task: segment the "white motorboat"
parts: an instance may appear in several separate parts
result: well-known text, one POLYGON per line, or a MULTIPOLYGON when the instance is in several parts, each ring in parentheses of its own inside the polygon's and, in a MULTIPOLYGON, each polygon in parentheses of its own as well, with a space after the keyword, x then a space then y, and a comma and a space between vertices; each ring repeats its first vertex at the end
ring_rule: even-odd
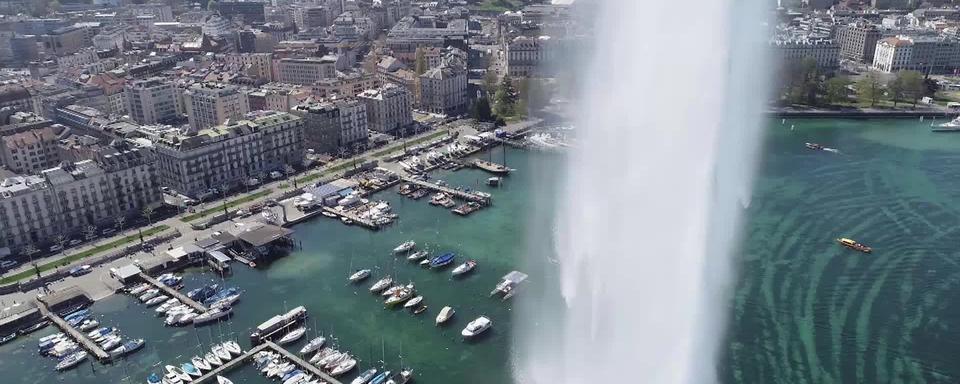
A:
POLYGON ((331 370, 330 375, 335 377, 343 374, 350 371, 356 366, 357 362, 355 358, 348 357, 331 370))
POLYGON ((948 122, 937 125, 932 127, 931 132, 960 132, 960 115, 958 117, 948 122))
POLYGON ((318 336, 308 342, 305 346, 300 349, 299 354, 309 354, 321 348, 324 344, 326 340, 323 336, 318 336))
POLYGON ((81 362, 87 358, 87 352, 83 351, 78 351, 69 355, 59 362, 57 363, 56 367, 55 367, 57 371, 62 371, 67 370, 76 366, 81 362))
POLYGON ((328 371, 333 369, 343 362, 350 358, 350 354, 345 352, 346 353, 343 353, 337 358, 331 361, 322 367, 323 369, 328 370, 328 371))
POLYGON ((118 335, 114 335, 102 341, 100 344, 103 349, 108 351, 113 349, 119 346, 122 342, 122 338, 118 335))
POLYGON ((407 252, 415 248, 416 244, 414 241, 408 241, 399 245, 392 250, 395 254, 407 252))
POLYGON ((180 381, 184 382, 188 382, 193 380, 191 376, 185 372, 181 368, 171 365, 166 365, 165 367, 166 371, 170 374, 169 376, 176 377, 180 381))
POLYGON ((151 307, 159 304, 169 299, 168 298, 168 297, 164 295, 159 295, 145 302, 146 307, 151 307))
POLYGON ((293 342, 301 338, 305 335, 306 331, 306 327, 301 327, 293 330, 288 333, 281 338, 278 342, 279 345, 285 345, 293 342))
POLYGON ((222 344, 225 350, 230 354, 238 356, 243 354, 243 350, 237 342, 233 340, 228 340, 222 344))
POLYGON ((431 259, 427 258, 428 259, 423 259, 419 264, 420 266, 425 267, 429 267, 431 262, 431 259))
POLYGON ((370 292, 379 292, 385 289, 393 283, 393 279, 389 276, 388 276, 379 280, 373 285, 369 288, 370 292))
POLYGON ((240 293, 235 293, 237 294, 230 295, 218 300, 210 305, 210 308, 224 308, 229 307, 236 303, 239 299, 241 295, 240 293))
POLYGON ((92 319, 87 319, 78 326, 78 330, 83 332, 91 330, 91 329, 96 328, 99 324, 98 320, 92 319))
POLYGON ((334 348, 326 347, 317 352, 314 356, 310 358, 309 362, 312 364, 316 364, 317 363, 324 358, 331 354, 335 352, 334 348))
POLYGON ((217 375, 217 383, 220 384, 232 384, 234 383, 230 380, 222 376, 217 375))
POLYGON ((423 296, 416 296, 411 299, 404 304, 404 308, 411 308, 416 306, 422 302, 424 298, 423 296))
POLYGON ((134 296, 138 296, 151 287, 148 283, 143 283, 136 286, 129 291, 130 294, 134 296))
POLYGON ((441 309, 440 313, 436 316, 436 325, 440 325, 444 323, 450 319, 455 313, 454 307, 446 306, 441 309))
POLYGON ((188 312, 179 318, 176 324, 178 326, 183 326, 188 325, 193 323, 194 318, 198 316, 195 312, 188 312))
POLYGON ((155 297, 159 294, 159 290, 155 288, 154 289, 150 289, 146 291, 138 297, 139 301, 144 302, 145 302, 155 297))
POLYGON ((191 361, 192 365, 202 371, 209 371, 213 368, 212 367, 205 359, 199 356, 192 356, 191 361))
POLYGON ((358 282, 363 280, 367 278, 371 275, 371 270, 369 269, 360 269, 362 270, 358 270, 352 274, 349 278, 350 283, 351 282, 358 282))
POLYGON ((474 337, 484 332, 489 329, 492 325, 492 321, 485 316, 481 316, 476 319, 472 321, 462 330, 461 335, 466 338, 474 337))
POLYGON ((429 252, 425 250, 421 250, 416 252, 407 257, 407 260, 412 261, 414 261, 422 259, 428 256, 429 252))

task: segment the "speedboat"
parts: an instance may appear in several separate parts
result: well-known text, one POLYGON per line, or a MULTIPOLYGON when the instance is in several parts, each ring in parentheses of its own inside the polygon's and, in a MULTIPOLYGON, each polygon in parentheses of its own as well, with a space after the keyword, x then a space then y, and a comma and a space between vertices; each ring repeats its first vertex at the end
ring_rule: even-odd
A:
POLYGON ((455 259, 456 254, 452 252, 447 253, 443 254, 434 258, 430 262, 430 268, 439 268, 447 265, 453 262, 454 257, 455 259))
POLYGON ((98 320, 92 319, 88 319, 86 320, 85 320, 78 326, 78 330, 83 332, 91 330, 91 329, 96 328, 99 324, 98 320))
POLYGON ((415 252, 406 258, 410 261, 415 261, 423 258, 428 256, 429 252, 425 250, 422 250, 415 252))
POLYGON ((291 343, 299 339, 305 335, 306 331, 306 327, 301 327, 293 330, 288 333, 281 338, 278 342, 279 345, 283 345, 291 343))
POLYGON ((78 351, 73 353, 72 353, 61 360, 57 363, 55 369, 58 371, 62 371, 67 370, 76 366, 81 362, 87 358, 87 352, 83 351, 78 351))
POLYGON ((396 375, 384 384, 404 384, 408 382, 412 379, 413 373, 412 369, 407 368, 402 370, 396 375))
POLYGON ((423 296, 416 296, 411 299, 404 304, 404 308, 412 308, 418 305, 424 299, 423 296))
POLYGON ((217 375, 217 383, 220 384, 232 384, 234 383, 230 380, 222 376, 217 375))
POLYGON ((379 292, 387 288, 387 287, 394 282, 390 276, 386 276, 378 281, 369 288, 370 292, 379 292))
POLYGON ((837 238, 837 242, 846 247, 865 253, 872 253, 872 248, 863 244, 847 238, 837 238))
POLYGON ((223 364, 223 362, 217 355, 212 352, 207 352, 204 356, 204 358, 210 365, 214 367, 219 366, 223 364))
POLYGON ((957 117, 949 122, 940 124, 932 127, 931 132, 960 132, 960 116, 957 117))
POLYGON ((164 381, 163 380, 161 376, 154 372, 150 374, 147 378, 147 384, 160 384, 164 381))
POLYGON ((324 337, 320 336, 309 341, 305 346, 300 349, 299 354, 309 354, 314 352, 322 347, 326 340, 324 337))
POLYGON ((387 289, 380 294, 384 297, 388 297, 393 295, 397 293, 401 289, 404 287, 400 285, 396 285, 398 286, 393 286, 387 289))
POLYGON ((197 368, 202 371, 208 371, 212 369, 211 365, 204 359, 202 357, 198 356, 193 356, 191 359, 191 364, 197 368))
POLYGON ((314 356, 310 358, 309 363, 314 364, 315 364, 327 356, 335 352, 334 348, 326 347, 317 352, 314 356))
POLYGON ((331 370, 330 375, 335 377, 350 371, 355 367, 357 363, 356 359, 348 357, 331 370))
POLYGON ((376 368, 371 368, 363 372, 349 384, 365 384, 371 380, 376 374, 377 370, 376 368))
POLYGON ((112 332, 116 329, 112 327, 102 327, 98 329, 93 331, 92 331, 87 334, 88 337, 92 339, 112 332))
POLYGON ((459 276, 467 273, 471 271, 476 267, 477 263, 475 260, 472 259, 456 267, 452 272, 452 276, 459 276))
POLYGON ((350 358, 350 354, 345 352, 335 359, 334 359, 321 367, 322 368, 329 371, 333 369, 343 362, 350 358))
POLYGON ((284 384, 298 384, 303 382, 306 378, 307 374, 301 370, 293 370, 284 375, 280 380, 284 384))
POLYGON ((122 338, 118 335, 114 335, 102 341, 100 344, 104 350, 111 350, 120 346, 122 342, 122 338))
POLYGON ((2 345, 13 340, 17 337, 17 333, 13 333, 2 337, 0 337, 0 345, 2 345))
POLYGON ((180 367, 182 370, 184 372, 191 376, 195 376, 198 377, 202 376, 202 374, 199 369, 192 364, 190 363, 182 363, 180 367))
POLYGON ((424 259, 418 264, 422 267, 427 267, 430 265, 431 259, 424 259))
POLYGON ((151 307, 159 304, 168 300, 169 299, 168 297, 163 295, 159 295, 146 301, 145 304, 147 307, 151 307))
POLYGON ((415 248, 416 244, 414 241, 408 241, 399 245, 393 249, 393 253, 397 254, 407 252, 415 248))
POLYGON ((150 286, 150 285, 146 283, 142 283, 129 290, 129 294, 136 296, 140 295, 142 293, 151 287, 150 286))
POLYGON ((436 325, 440 325, 444 323, 450 319, 455 313, 454 307, 446 306, 441 309, 440 313, 436 316, 436 325))
POLYGON ((817 150, 822 150, 824 149, 823 145, 816 143, 810 143, 809 142, 805 143, 805 145, 808 149, 817 150))
POLYGON ((428 306, 424 305, 420 305, 422 306, 417 307, 413 312, 414 315, 418 315, 424 312, 428 309, 428 306))
POLYGON ((384 371, 368 382, 371 384, 384 384, 385 381, 390 377, 391 371, 384 371))
POLYGON ((144 302, 145 302, 155 297, 159 294, 159 290, 157 289, 151 289, 146 291, 138 297, 139 301, 144 302))
POLYGON ((237 342, 232 340, 228 340, 222 344, 224 348, 228 353, 239 356, 243 354, 243 350, 237 342))
POLYGON ((369 269, 360 269, 362 270, 358 270, 352 274, 349 278, 350 283, 351 282, 358 282, 363 280, 367 278, 371 275, 371 270, 369 269))
POLYGON ((187 382, 192 381, 192 377, 181 369, 175 366, 171 365, 166 365, 165 368, 168 373, 167 377, 171 377, 175 378, 180 381, 187 382))
POLYGON ((120 356, 129 354, 141 348, 145 343, 144 339, 136 339, 128 341, 122 345, 110 351, 110 354, 116 356, 120 356))
POLYGON ((492 326, 492 321, 488 318, 484 316, 481 316, 476 319, 472 321, 462 330, 461 335, 466 338, 470 338, 478 335, 484 332, 492 326))
POLYGON ((321 367, 326 365, 338 359, 342 356, 344 355, 344 353, 334 350, 332 352, 317 362, 316 365, 321 367))
POLYGON ((90 315, 90 311, 87 309, 82 309, 73 312, 63 317, 64 320, 69 322, 70 321, 79 318, 85 318, 90 315))

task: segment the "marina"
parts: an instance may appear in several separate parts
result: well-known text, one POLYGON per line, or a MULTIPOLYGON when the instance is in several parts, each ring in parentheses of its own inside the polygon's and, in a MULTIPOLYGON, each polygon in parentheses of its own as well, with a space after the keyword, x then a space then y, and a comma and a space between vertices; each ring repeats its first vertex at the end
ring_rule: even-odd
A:
POLYGON ((71 326, 62 318, 54 312, 50 312, 43 304, 40 308, 45 317, 51 320, 54 325, 76 342, 93 357, 103 363, 107 363, 111 361, 111 355, 85 334, 71 326))
POLYGON ((163 290, 168 297, 178 298, 179 302, 190 307, 196 311, 202 313, 207 311, 207 307, 193 300, 172 287, 162 283, 145 273, 141 272, 139 275, 141 279, 145 281, 158 289, 163 290))

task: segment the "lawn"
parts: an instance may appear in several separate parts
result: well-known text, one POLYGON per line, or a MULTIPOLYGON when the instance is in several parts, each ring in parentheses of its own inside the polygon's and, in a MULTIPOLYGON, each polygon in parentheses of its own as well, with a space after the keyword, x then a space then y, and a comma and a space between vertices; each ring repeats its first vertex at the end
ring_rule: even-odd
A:
MULTIPOLYGON (((448 132, 444 130, 439 130, 441 131, 434 132, 426 136, 407 142, 405 146, 411 146, 416 145, 423 142, 431 140, 439 136, 447 134, 448 132)), ((401 145, 395 145, 391 147, 374 153, 370 157, 381 157, 385 155, 396 151, 404 147, 401 145)))
MULTIPOLYGON (((74 254, 64 258, 37 266, 41 273, 59 267, 68 265, 74 262, 97 254, 112 249, 118 248, 134 241, 139 240, 141 234, 137 233, 95 247, 79 253, 74 254)), ((35 269, 30 269, 25 271, 12 275, 0 279, 0 285, 15 282, 36 275, 35 269)), ((150 236, 161 232, 169 228, 167 225, 159 225, 141 232, 145 239, 150 236)))
MULTIPOLYGON (((270 189, 266 189, 226 203, 227 210, 240 205, 257 199, 270 194, 273 191, 270 189)), ((224 210, 223 204, 219 203, 216 206, 197 213, 192 214, 181 218, 181 221, 188 222, 196 220, 224 210)))

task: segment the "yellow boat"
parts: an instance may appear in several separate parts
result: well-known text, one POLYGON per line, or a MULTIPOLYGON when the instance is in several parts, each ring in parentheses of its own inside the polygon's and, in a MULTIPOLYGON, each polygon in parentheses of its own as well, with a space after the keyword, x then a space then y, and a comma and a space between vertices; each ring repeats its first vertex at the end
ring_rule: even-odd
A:
POLYGON ((872 248, 848 238, 837 238, 837 242, 844 246, 861 252, 868 253, 872 253, 872 248))

